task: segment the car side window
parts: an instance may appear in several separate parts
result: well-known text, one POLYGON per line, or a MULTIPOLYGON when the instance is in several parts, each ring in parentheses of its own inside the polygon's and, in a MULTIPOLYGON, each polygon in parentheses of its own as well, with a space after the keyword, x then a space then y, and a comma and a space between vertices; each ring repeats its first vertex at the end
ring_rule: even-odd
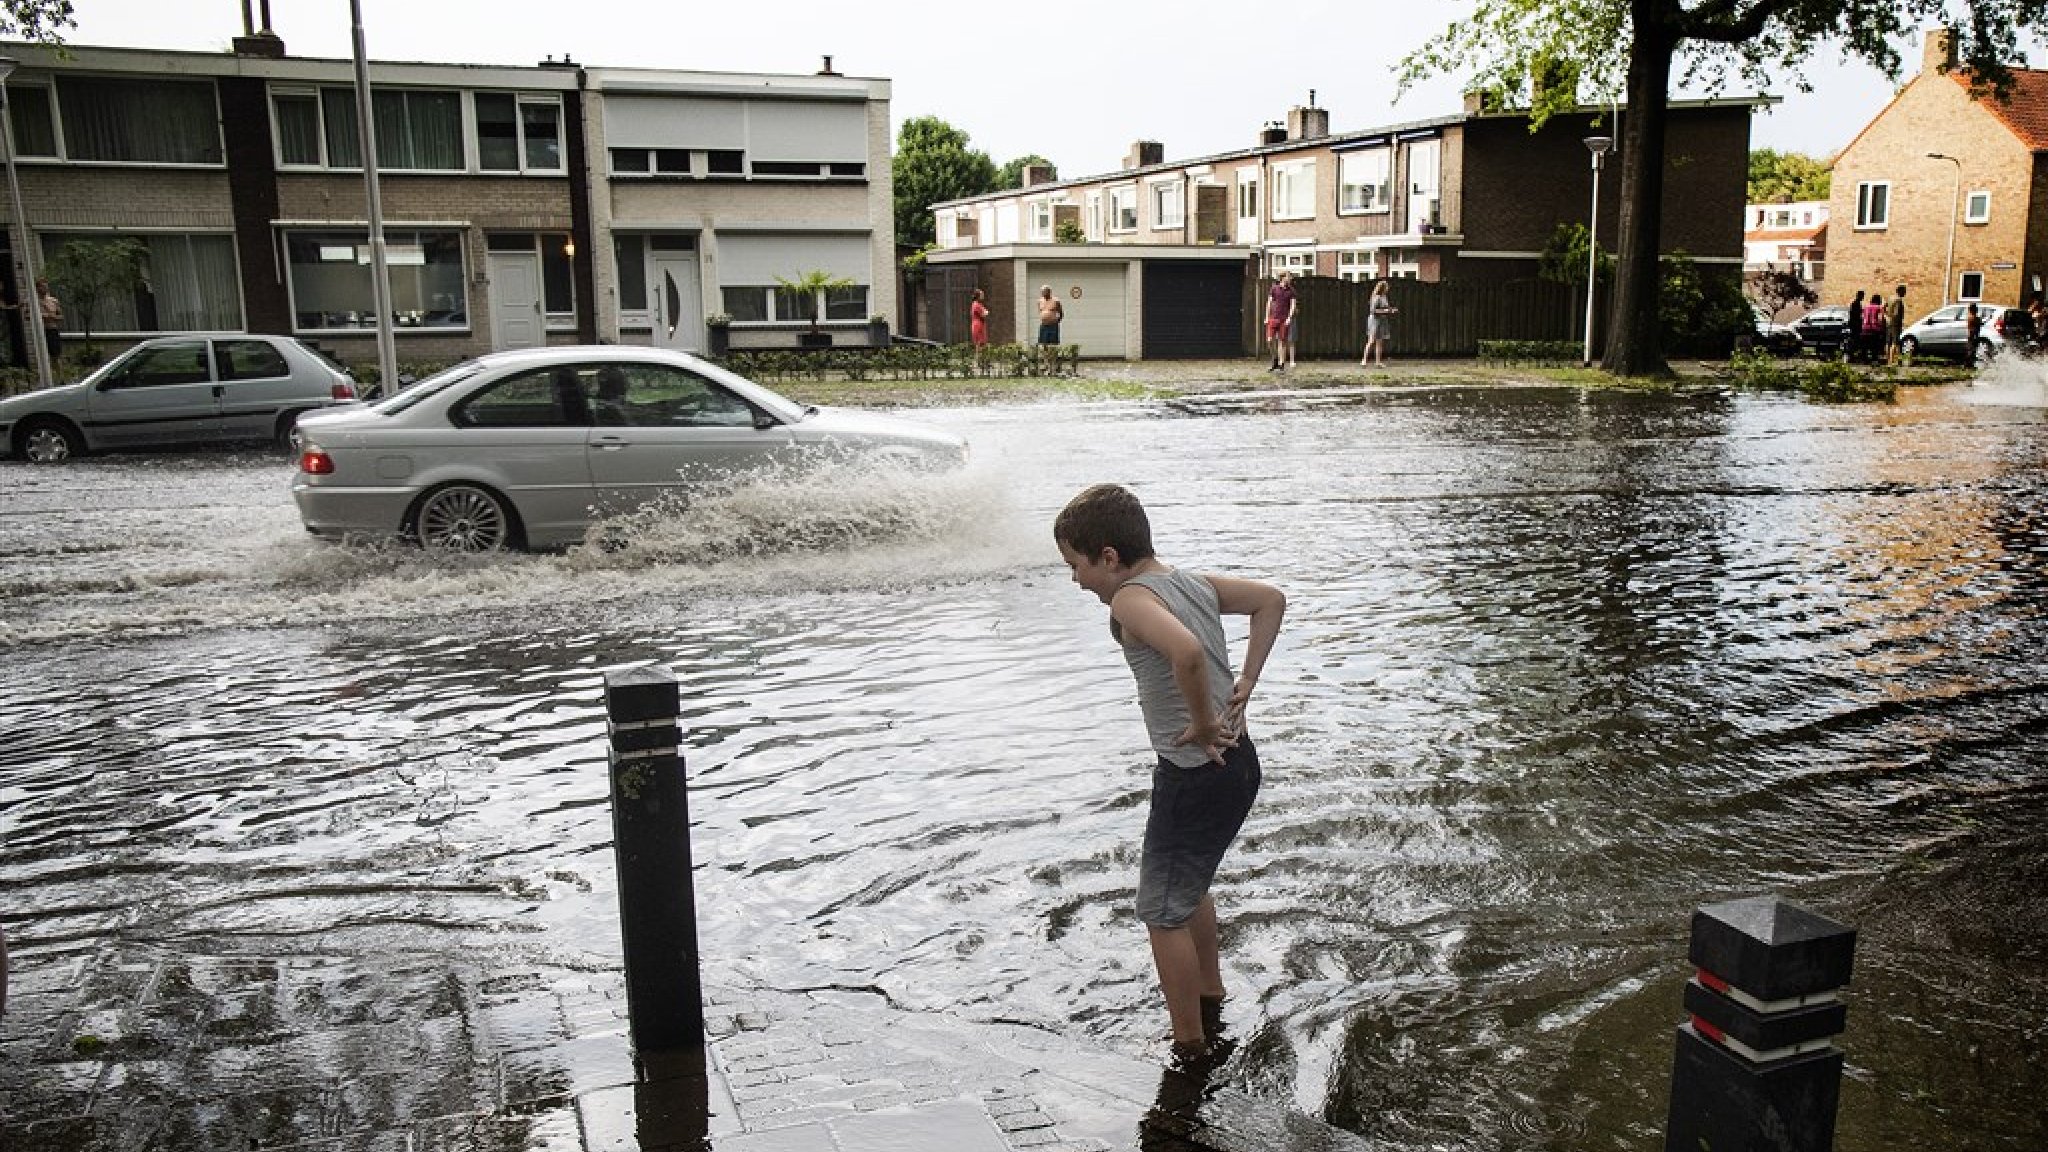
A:
POLYGON ((515 374, 491 384, 451 408, 451 419, 458 427, 557 427, 584 426, 590 422, 590 411, 579 382, 577 369, 565 367, 532 370, 515 374))
POLYGON ((591 401, 597 424, 633 427, 752 427, 756 418, 756 409, 744 399, 714 381, 687 370, 664 364, 634 363, 603 366, 597 370, 591 401))
POLYGON ((290 375, 290 368, 282 353, 266 342, 250 340, 215 340, 214 345, 215 369, 220 381, 231 381, 280 378, 290 375))
POLYGON ((208 367, 206 345, 202 340, 147 348, 135 353, 107 383, 109 388, 137 388, 210 382, 211 377, 208 367))

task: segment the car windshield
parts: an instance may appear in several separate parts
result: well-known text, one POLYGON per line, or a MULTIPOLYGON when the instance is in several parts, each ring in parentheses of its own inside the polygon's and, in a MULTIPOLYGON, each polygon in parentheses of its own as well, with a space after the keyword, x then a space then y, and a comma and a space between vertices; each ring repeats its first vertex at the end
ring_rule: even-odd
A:
POLYGON ((370 405, 372 409, 384 415, 393 415, 403 412, 423 400, 455 384, 469 379, 482 370, 483 365, 474 359, 456 364, 421 381, 403 387, 401 392, 370 405))

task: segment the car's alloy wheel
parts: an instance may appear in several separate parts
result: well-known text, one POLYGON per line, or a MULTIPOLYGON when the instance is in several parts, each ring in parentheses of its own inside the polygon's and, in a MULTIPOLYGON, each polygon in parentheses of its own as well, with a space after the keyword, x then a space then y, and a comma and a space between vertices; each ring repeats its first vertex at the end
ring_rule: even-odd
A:
POLYGON ((501 550, 511 542, 512 525, 509 509, 497 495, 481 487, 459 484, 436 490, 424 499, 415 517, 415 535, 423 547, 466 552, 484 552, 501 550))
POLYGON ((1918 340, 1913 337, 1905 337, 1900 342, 1900 349, 1903 356, 1910 357, 1916 355, 1918 348, 1918 340))
POLYGON ((18 453, 29 462, 41 464, 63 463, 83 453, 83 446, 72 431, 50 419, 33 422, 21 432, 18 442, 18 453))

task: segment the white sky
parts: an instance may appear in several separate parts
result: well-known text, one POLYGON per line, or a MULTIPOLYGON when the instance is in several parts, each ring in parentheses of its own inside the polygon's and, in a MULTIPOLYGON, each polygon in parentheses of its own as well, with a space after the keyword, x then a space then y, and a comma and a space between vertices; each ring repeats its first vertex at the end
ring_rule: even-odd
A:
MULTIPOLYGON (((528 65, 565 53, 581 64, 718 71, 810 73, 828 53, 842 74, 891 79, 894 120, 934 114, 966 132, 998 164, 1033 151, 1052 159, 1066 178, 1115 170, 1134 139, 1160 140, 1170 161, 1251 146, 1260 127, 1315 94, 1337 133, 1450 114, 1461 108, 1459 77, 1436 80, 1395 100, 1394 71, 1399 60, 1472 6, 1459 0, 1305 0, 1241 7, 1210 0, 1041 0, 1030 5, 873 0, 659 3, 649 0, 580 0, 563 4, 498 0, 361 0, 368 54, 373 59, 528 65)), ((1806 72, 1816 92, 1802 96, 1787 79, 1769 90, 1785 103, 1755 119, 1751 145, 1830 157, 1887 101, 1895 86, 1869 65, 1843 62, 1833 46, 1823 46, 1806 72)), ((66 36, 74 44, 223 51, 242 27, 241 0, 76 0, 78 26, 66 36)), ((347 58, 352 54, 349 0, 271 0, 272 25, 293 55, 347 58)), ((1901 45, 1903 81, 1918 67, 1919 46, 1901 45)), ((2038 44, 2029 63, 2043 66, 2038 44)))

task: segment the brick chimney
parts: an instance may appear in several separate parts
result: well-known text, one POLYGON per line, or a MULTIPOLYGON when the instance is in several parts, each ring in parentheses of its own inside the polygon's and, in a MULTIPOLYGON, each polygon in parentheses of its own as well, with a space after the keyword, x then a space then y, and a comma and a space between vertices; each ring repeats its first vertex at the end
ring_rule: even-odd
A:
POLYGON ((1315 106, 1315 90, 1310 90, 1308 104, 1289 109, 1287 120, 1287 140, 1308 140, 1330 136, 1328 111, 1315 106))
POLYGON ((1057 182, 1056 170, 1055 166, 1031 164, 1024 167, 1021 174, 1021 187, 1028 188, 1038 185, 1057 182))
POLYGON ((232 38, 232 50, 237 55, 251 56, 282 59, 285 55, 285 47, 281 38, 272 30, 269 0, 261 0, 261 28, 257 26, 255 15, 248 0, 243 0, 244 35, 232 38))
POLYGON ((1946 26, 1928 30, 1923 41, 1923 72, 1946 72, 1954 69, 1957 61, 1954 31, 1946 26))
POLYGON ((1163 143, 1155 141, 1141 140, 1133 143, 1131 150, 1124 162, 1124 169, 1128 170, 1156 165, 1163 163, 1163 143))
POLYGON ((1284 143, 1287 139, 1287 129, 1277 122, 1269 122, 1261 128, 1258 137, 1258 144, 1262 146, 1284 143))

